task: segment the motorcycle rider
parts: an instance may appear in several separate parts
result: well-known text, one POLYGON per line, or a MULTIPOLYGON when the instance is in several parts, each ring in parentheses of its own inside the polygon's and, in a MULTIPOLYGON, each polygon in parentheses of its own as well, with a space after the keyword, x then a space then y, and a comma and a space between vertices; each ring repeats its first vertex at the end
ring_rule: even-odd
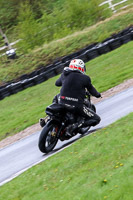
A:
POLYGON ((86 69, 84 62, 80 59, 75 59, 70 62, 69 67, 65 67, 61 75, 54 85, 58 86, 62 86, 60 92, 60 103, 66 105, 68 108, 69 106, 73 108, 73 112, 84 117, 86 119, 81 121, 74 124, 68 126, 67 129, 66 133, 69 137, 73 135, 73 131, 81 127, 94 126, 98 124, 101 120, 99 116, 93 111, 84 104, 85 93, 86 89, 88 90, 91 95, 97 97, 97 98, 101 97, 101 95, 95 88, 92 84, 89 76, 85 75, 86 69))

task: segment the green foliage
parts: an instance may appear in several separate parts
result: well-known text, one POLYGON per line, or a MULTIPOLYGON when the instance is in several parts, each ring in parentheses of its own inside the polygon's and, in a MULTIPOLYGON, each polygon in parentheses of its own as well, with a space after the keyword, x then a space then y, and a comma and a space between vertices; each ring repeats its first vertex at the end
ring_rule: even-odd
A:
MULTIPOLYGON (((91 13, 96 14, 96 7, 98 8, 98 12, 97 15, 99 13, 99 9, 102 9, 102 19, 104 15, 104 17, 108 17, 111 13, 111 10, 109 9, 103 10, 108 7, 108 4, 106 4, 100 8, 99 8, 96 6, 105 0, 93 0, 95 1, 89 0, 77 0, 79 1, 73 0, 71 1, 69 0, 26 0, 0 0, 0 22, 4 31, 9 30, 9 27, 14 28, 18 23, 17 17, 19 12, 20 4, 25 2, 28 1, 34 13, 35 17, 37 20, 41 18, 44 12, 47 12, 47 14, 52 14, 57 7, 58 11, 59 11, 62 9, 64 13, 65 9, 63 9, 69 7, 70 9, 69 11, 72 11, 74 8, 74 12, 80 15, 82 20, 85 17, 86 13, 91 13), (87 10, 87 9, 91 3, 93 3, 91 6, 91 10, 87 10), (82 16, 81 14, 82 12, 83 14, 82 16), (83 10, 84 8, 84 12, 83 10)), ((132 0, 127 0, 129 1, 125 2, 126 5, 132 3, 132 0)), ((119 6, 122 7, 123 3, 119 6)), ((100 17, 101 19, 101 15, 100 13, 100 17)), ((116 1, 119 2, 120 0, 116 1)))
POLYGON ((22 39, 26 41, 21 42, 18 47, 21 47, 19 51, 26 52, 44 43, 57 39, 62 38, 76 31, 81 30, 86 27, 90 26, 112 15, 111 9, 104 9, 104 6, 98 7, 102 0, 51 0, 53 1, 45 0, 6 0, 8 1, 1 0, 0 5, 1 9, 0 10, 0 19, 2 26, 3 30, 10 33, 10 41, 13 41, 15 37, 15 39, 22 39), (26 18, 22 17, 26 10, 26 18), (27 14, 29 11, 30 18, 27 14), (17 29, 14 27, 17 26, 17 29))
POLYGON ((10 27, 13 26, 17 23, 16 18, 18 14, 18 10, 19 6, 18 8, 19 2, 22 0, 0 0, 0 23, 5 30, 10 27))
POLYGON ((102 8, 98 6, 98 1, 78 0, 68 0, 67 2, 66 0, 63 6, 64 7, 58 7, 53 9, 53 12, 49 14, 45 12, 41 20, 44 27, 45 27, 45 31, 44 33, 48 39, 48 41, 51 40, 61 38, 77 30, 81 30, 85 27, 87 27, 93 24, 94 24, 102 19, 104 19, 105 16, 103 16, 103 10, 102 8))
POLYGON ((85 0, 83 2, 75 0, 70 0, 72 1, 68 1, 70 2, 66 4, 66 17, 67 15, 68 22, 67 22, 72 29, 76 28, 80 30, 86 26, 90 25, 90 23, 94 23, 90 21, 92 21, 91 10, 91 6, 93 6, 93 3, 89 2, 85 0))
POLYGON ((16 0, 0 0, 0 24, 1 24, 3 29, 6 31, 6 29, 10 29, 8 28, 17 25, 18 21, 17 18, 19 11, 21 2, 22 3, 28 2, 32 8, 36 19, 40 18, 42 15, 42 11, 45 7, 45 4, 47 9, 47 0, 16 0))
POLYGON ((33 13, 30 5, 27 0, 26 2, 20 4, 20 7, 18 20, 19 22, 17 28, 18 33, 19 37, 20 38, 22 39, 20 43, 19 42, 19 47, 23 49, 23 51, 27 51, 27 50, 31 49, 37 45, 40 45, 41 43, 41 39, 39 34, 38 36, 39 30, 40 32, 40 27, 35 19, 34 13, 33 13))
POLYGON ((28 2, 21 3, 18 21, 19 22, 17 28, 19 31, 19 35, 18 37, 26 41, 21 42, 23 43, 22 50, 28 50, 38 45, 38 47, 41 43, 45 42, 45 43, 55 39, 62 38, 76 31, 77 30, 81 30, 85 27, 87 27, 105 18, 104 13, 102 7, 97 6, 99 5, 98 1, 94 0, 93 1, 83 0, 69 0, 61 4, 62 5, 57 4, 57 6, 56 6, 49 11, 45 9, 43 12, 43 16, 37 21, 34 14, 33 9, 28 2))

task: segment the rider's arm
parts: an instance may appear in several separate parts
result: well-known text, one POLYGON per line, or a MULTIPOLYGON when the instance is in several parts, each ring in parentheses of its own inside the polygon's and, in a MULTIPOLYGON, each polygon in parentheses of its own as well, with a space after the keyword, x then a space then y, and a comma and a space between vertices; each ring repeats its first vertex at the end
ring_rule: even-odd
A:
POLYGON ((55 85, 58 86, 62 86, 62 80, 60 75, 59 79, 56 80, 55 85))
POLYGON ((87 88, 91 95, 97 97, 97 98, 101 97, 101 95, 95 88, 92 84, 91 81, 90 77, 88 77, 88 79, 87 83, 88 81, 87 88))
POLYGON ((89 88, 89 90, 90 94, 98 98, 102 96, 101 95, 95 88, 92 84, 91 84, 89 88))

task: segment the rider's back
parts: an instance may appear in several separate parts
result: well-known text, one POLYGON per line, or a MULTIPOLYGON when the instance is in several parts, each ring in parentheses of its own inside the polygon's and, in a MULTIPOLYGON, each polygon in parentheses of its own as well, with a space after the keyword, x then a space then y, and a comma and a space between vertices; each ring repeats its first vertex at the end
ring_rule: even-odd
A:
POLYGON ((56 82, 56 86, 62 86, 60 93, 61 97, 61 102, 63 103, 67 103, 72 105, 73 104, 83 104, 83 103, 85 96, 85 88, 87 88, 90 93, 95 96, 99 95, 99 94, 96 90, 92 85, 91 82, 90 77, 86 75, 76 71, 72 71, 70 70, 66 71, 64 70, 61 76, 56 82))

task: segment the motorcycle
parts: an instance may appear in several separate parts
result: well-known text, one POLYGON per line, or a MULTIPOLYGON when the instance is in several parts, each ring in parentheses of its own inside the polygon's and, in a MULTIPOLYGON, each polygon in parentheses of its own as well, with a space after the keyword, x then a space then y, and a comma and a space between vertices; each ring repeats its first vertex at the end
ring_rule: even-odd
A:
MULTIPOLYGON (((40 151, 44 153, 48 153, 53 150, 59 140, 63 141, 71 138, 79 133, 79 134, 83 134, 87 132, 90 128, 91 127, 83 127, 75 130, 73 135, 68 137, 69 136, 65 134, 66 132, 66 127, 67 129, 68 125, 73 124, 83 119, 83 117, 73 114, 73 107, 60 104, 56 102, 53 102, 52 104, 47 107, 45 111, 47 115, 45 118, 45 124, 42 130, 40 135, 39 140, 38 146, 40 151)), ((86 94, 86 97, 84 101, 84 104, 94 111, 95 112, 96 112, 96 108, 94 104, 92 102, 91 104, 90 95, 88 91, 86 94)))

